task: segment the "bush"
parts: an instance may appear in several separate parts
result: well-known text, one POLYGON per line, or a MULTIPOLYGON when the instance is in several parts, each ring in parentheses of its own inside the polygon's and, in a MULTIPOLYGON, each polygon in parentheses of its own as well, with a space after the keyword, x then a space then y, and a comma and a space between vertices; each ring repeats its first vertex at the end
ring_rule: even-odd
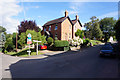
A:
POLYGON ((91 42, 90 41, 88 38, 87 38, 83 40, 83 44, 86 45, 91 42))
POLYGON ((47 42, 50 46, 53 42, 53 39, 54 38, 50 37, 47 39, 47 42))
POLYGON ((55 40, 54 45, 54 47, 68 47, 69 46, 69 42, 67 41, 65 41, 55 40))
POLYGON ((14 48, 15 47, 13 43, 11 38, 8 38, 5 43, 5 50, 10 51, 12 51, 14 48))

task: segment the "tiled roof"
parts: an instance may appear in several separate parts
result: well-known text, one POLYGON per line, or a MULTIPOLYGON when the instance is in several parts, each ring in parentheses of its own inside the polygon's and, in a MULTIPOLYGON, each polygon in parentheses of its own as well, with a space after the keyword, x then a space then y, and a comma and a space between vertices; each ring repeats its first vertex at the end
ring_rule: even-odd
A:
POLYGON ((72 20, 73 25, 78 21, 75 19, 76 20, 72 20))
POLYGON ((74 19, 76 20, 72 20, 73 25, 78 21, 82 28, 82 25, 80 21, 81 20, 78 20, 74 19))
POLYGON ((45 26, 57 23, 59 23, 65 20, 67 17, 63 17, 53 20, 49 21, 43 25, 45 26))

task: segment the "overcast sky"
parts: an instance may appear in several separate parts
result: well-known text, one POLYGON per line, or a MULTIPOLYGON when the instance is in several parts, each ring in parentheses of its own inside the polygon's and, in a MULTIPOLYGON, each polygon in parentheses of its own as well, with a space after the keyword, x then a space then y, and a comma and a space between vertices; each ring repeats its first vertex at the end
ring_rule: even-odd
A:
POLYGON ((1 19, 0 25, 6 28, 8 33, 10 33, 15 32, 17 27, 20 23, 21 21, 26 20, 35 20, 38 26, 42 26, 43 25, 48 21, 61 17, 65 16, 64 15, 65 10, 68 10, 71 20, 75 19, 75 17, 76 13, 79 17, 79 19, 81 22, 83 24, 89 21, 92 16, 95 16, 101 19, 105 17, 114 17, 114 19, 118 19, 118 2, 32 2, 17 2, 16 0, 12 0, 12 2, 8 2, 2 1, 0 2, 0 6, 2 6, 2 12, 0 12, 0 17, 1 15, 0 21, 1 19))

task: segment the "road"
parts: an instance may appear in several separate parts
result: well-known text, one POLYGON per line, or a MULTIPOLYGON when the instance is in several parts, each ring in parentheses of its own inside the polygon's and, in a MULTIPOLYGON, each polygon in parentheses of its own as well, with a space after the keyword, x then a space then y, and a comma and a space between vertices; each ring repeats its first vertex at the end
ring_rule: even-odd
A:
MULTIPOLYGON (((66 52, 53 56, 49 56, 48 58, 40 59, 21 59, 15 60, 15 62, 10 64, 9 67, 10 68, 3 69, 3 78, 9 77, 16 78, 118 78, 118 60, 117 58, 105 57, 99 57, 99 50, 101 46, 99 45, 100 46, 96 46, 92 47, 77 51, 70 51, 66 52), (10 74, 7 74, 7 72, 10 72, 10 74), (6 74, 8 75, 10 76, 6 76, 6 74)), ((8 56, 7 61, 8 59, 10 60, 8 56)), ((4 62, 3 64, 5 64, 4 62)), ((4 68, 4 65, 3 66, 4 68)))

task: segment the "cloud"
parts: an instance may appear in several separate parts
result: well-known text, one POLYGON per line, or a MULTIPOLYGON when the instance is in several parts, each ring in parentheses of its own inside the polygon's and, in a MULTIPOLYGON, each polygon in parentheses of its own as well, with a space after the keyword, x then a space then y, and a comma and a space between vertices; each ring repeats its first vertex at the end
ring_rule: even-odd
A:
POLYGON ((20 22, 18 22, 20 21, 14 18, 13 17, 13 16, 17 16, 22 10, 23 9, 19 6, 17 1, 15 0, 9 0, 12 2, 8 2, 4 0, 0 1, 0 7, 2 8, 0 12, 0 22, 1 20, 0 25, 6 28, 7 29, 7 33, 17 32, 16 31, 16 29, 20 22))
POLYGON ((41 16, 38 16, 38 18, 41 18, 41 16))
POLYGON ((28 10, 32 8, 37 9, 41 7, 39 6, 24 6, 25 9, 28 10))
POLYGON ((107 13, 100 16, 97 17, 101 19, 103 19, 101 18, 110 17, 118 17, 118 11, 114 11, 114 12, 107 13))
POLYGON ((70 7, 69 13, 70 15, 74 14, 78 14, 81 10, 80 10, 82 5, 85 3, 79 2, 72 2, 71 1, 70 5, 69 9, 70 7))
POLYGON ((43 27, 40 25, 37 26, 42 30, 43 30, 43 27))

